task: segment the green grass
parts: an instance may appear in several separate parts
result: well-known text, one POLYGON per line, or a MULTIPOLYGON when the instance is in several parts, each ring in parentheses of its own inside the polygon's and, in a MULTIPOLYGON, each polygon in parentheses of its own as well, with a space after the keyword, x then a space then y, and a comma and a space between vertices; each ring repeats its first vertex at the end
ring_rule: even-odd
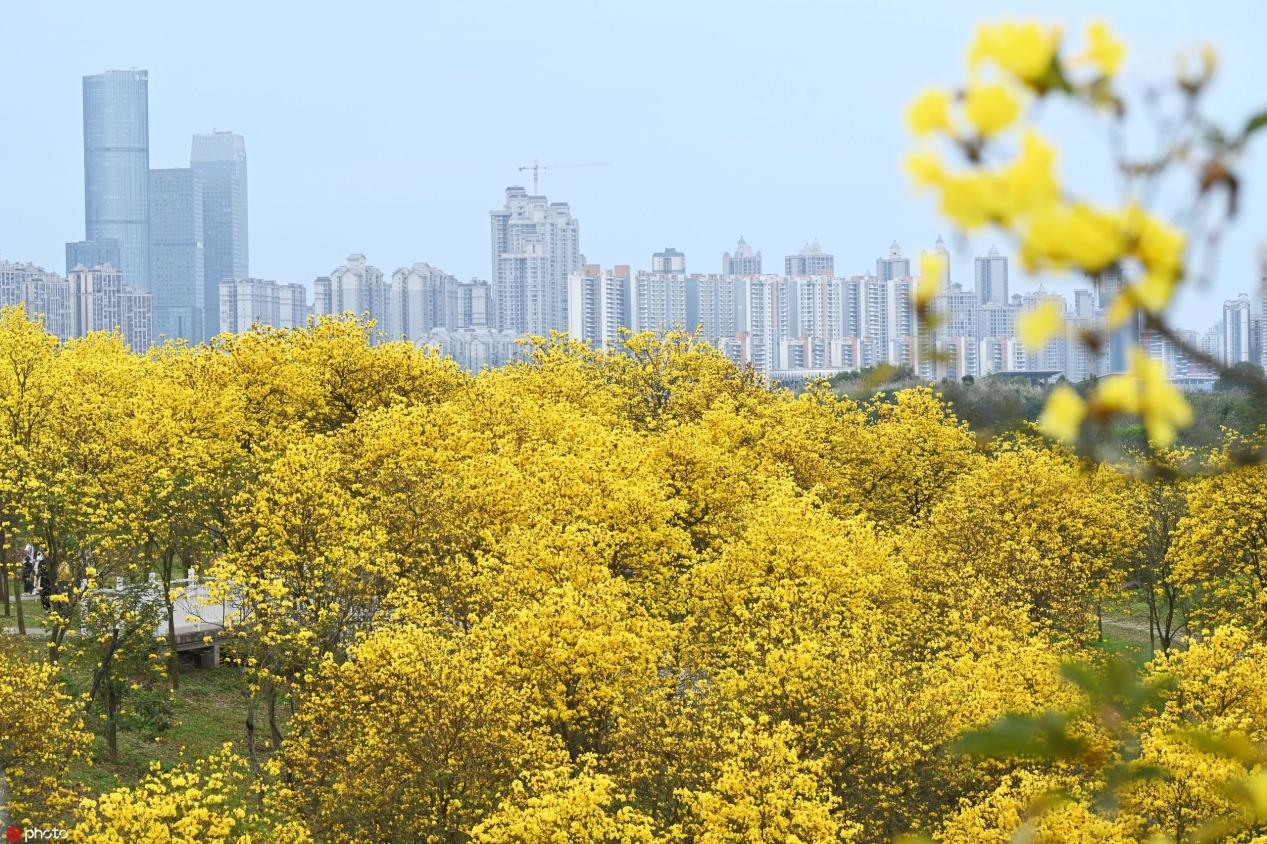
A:
POLYGON ((1138 590, 1129 590, 1106 601, 1103 607, 1104 648, 1140 665, 1154 656, 1150 651, 1149 618, 1148 605, 1138 590))
MULTIPOLYGON (((236 752, 245 756, 244 706, 240 673, 233 666, 214 669, 184 671, 180 679, 180 688, 170 696, 170 725, 160 731, 148 727, 133 717, 123 717, 118 735, 118 763, 108 762, 103 720, 95 713, 90 720, 96 735, 89 754, 92 763, 80 762, 71 775, 97 792, 136 783, 156 761, 165 768, 217 752, 228 742, 236 752)), ((166 689, 144 693, 148 699, 162 699, 168 694, 166 689)), ((266 736, 267 726, 265 722, 262 728, 266 736)), ((134 692, 134 703, 140 695, 134 692)))
MULTIPOLYGON (((46 614, 38 599, 31 596, 26 596, 22 603, 24 620, 25 624, 28 628, 45 626, 46 614)), ((17 629, 17 621, 16 598, 11 593, 10 600, 10 611, 8 616, 3 616, 3 607, 0 605, 0 627, 17 629)))
MULTIPOLYGON (((155 688, 126 694, 118 735, 118 762, 108 762, 104 723, 97 708, 84 719, 87 727, 95 735, 86 757, 72 765, 71 777, 95 792, 136 784, 155 761, 165 768, 217 752, 228 742, 236 753, 245 755, 245 709, 242 674, 237 667, 225 665, 215 669, 182 668, 179 687, 174 693, 167 688, 165 674, 156 679, 155 688), (168 723, 163 728, 136 715, 137 704, 147 701, 157 706, 168 723)), ((77 697, 87 692, 91 682, 90 666, 63 659, 61 672, 68 693, 77 697)), ((46 659, 47 641, 41 637, 25 638, 0 632, 0 647, 22 649, 33 659, 46 659)), ((263 755, 267 753, 268 723, 263 705, 257 709, 257 745, 263 755)))

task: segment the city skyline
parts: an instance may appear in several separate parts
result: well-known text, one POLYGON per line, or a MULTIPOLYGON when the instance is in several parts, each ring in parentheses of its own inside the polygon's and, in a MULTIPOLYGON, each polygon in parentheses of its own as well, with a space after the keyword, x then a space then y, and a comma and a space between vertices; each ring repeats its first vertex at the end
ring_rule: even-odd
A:
MULTIPOLYGON (((186 167, 190 134, 228 128, 248 138, 254 158, 251 275, 307 284, 341 256, 357 250, 405 264, 423 257, 460 277, 489 274, 483 219, 490 197, 521 181, 516 168, 539 156, 544 164, 611 160, 613 167, 546 171, 541 192, 566 201, 586 226, 585 260, 606 265, 634 263, 669 242, 692 257, 727 249, 741 233, 770 256, 789 255, 814 236, 838 258, 838 274, 861 272, 877 244, 896 238, 914 249, 943 234, 952 248, 955 278, 971 278, 972 258, 990 248, 990 237, 961 246, 901 175, 897 160, 908 144, 901 115, 915 91, 959 69, 958 47, 975 20, 1000 13, 999 4, 980 2, 957 8, 892 9, 892 4, 796 4, 789 15, 742 3, 720 17, 701 10, 648 6, 617 12, 603 49, 638 56, 681 55, 672 72, 651 62, 587 63, 585 74, 574 71, 573 48, 597 31, 598 16, 580 4, 564 3, 547 11, 509 6, 494 16, 453 9, 392 11, 368 3, 348 21, 319 6, 279 42, 265 25, 239 35, 232 9, 191 29, 162 34, 161 15, 71 5, 79 25, 66 29, 64 14, 26 4, 11 15, 28 37, 0 56, 0 67, 23 84, 2 89, 6 113, 31 115, 39 129, 0 139, 4 186, 25 201, 0 212, 0 254, 53 267, 82 209, 80 112, 73 93, 83 75, 131 65, 150 71, 150 167, 186 167), (389 49, 364 67, 315 60, 311 45, 331 37, 364 38, 389 25, 430 31, 427 63, 389 49), (811 27, 835 32, 846 49, 800 50, 788 36, 811 27), (49 69, 28 47, 55 33, 72 61, 49 69), (504 97, 513 74, 541 95, 504 97), (895 45, 928 57, 916 68, 896 59, 895 45), (522 42, 536 45, 528 68, 510 58, 522 42), (234 62, 206 46, 235 43, 234 62), (619 132, 584 132, 592 123, 619 125, 619 132), (726 115, 744 112, 743 132, 726 115), (336 129, 350 119, 359 131, 336 129)), ((1260 104, 1253 84, 1264 66, 1245 21, 1263 13, 1245 2, 1192 12, 1179 4, 1112 11, 1114 21, 1136 33, 1123 80, 1138 88, 1147 76, 1169 74, 1171 51, 1207 37, 1221 44, 1223 76, 1214 90, 1214 111, 1231 119, 1260 104)), ((1195 327, 1218 319, 1222 301, 1252 288, 1266 200, 1262 157, 1249 162, 1242 221, 1225 243, 1218 285, 1183 302, 1180 311, 1195 327)), ((1092 3, 1030 4, 1024 11, 1065 21, 1069 31, 1105 9, 1092 3)), ((1078 178, 1097 172, 1090 157, 1069 149, 1067 170, 1078 178)), ((252 13, 280 19, 282 11, 256 8, 252 13)))
POLYGON ((539 189, 539 167, 533 162, 531 195, 523 186, 507 186, 503 208, 490 210, 490 280, 463 281, 423 261, 387 275, 360 253, 313 281, 311 306, 304 284, 251 277, 248 267, 247 156, 244 136, 225 130, 193 135, 189 168, 149 168, 148 71, 133 69, 83 77, 85 241, 66 242, 66 280, 30 264, 5 263, 0 304, 26 303, 52 325, 73 325, 75 335, 115 327, 138 352, 163 337, 198 342, 259 324, 282 328, 303 325, 308 316, 360 314, 377 326, 378 335, 437 347, 471 370, 517 358, 517 338, 561 332, 595 347, 614 347, 626 331, 690 330, 738 365, 797 378, 892 364, 934 380, 1022 371, 1077 380, 1129 370, 1130 349, 1140 345, 1163 363, 1166 377, 1214 382, 1207 360, 1266 362, 1267 290, 1256 291, 1263 304, 1254 312, 1248 294, 1224 302, 1222 320, 1204 334, 1180 327, 1187 350, 1165 337, 1149 336, 1141 319, 1110 329, 1108 310, 1125 282, 1120 264, 1081 279, 1092 286, 1074 289, 1073 309, 1064 295, 1041 286, 1012 294, 1008 258, 995 247, 973 259, 973 287, 954 280, 952 253, 940 234, 931 249, 940 273, 926 311, 916 307, 915 284, 923 284, 896 239, 875 262, 875 274, 836 274, 835 258, 816 237, 784 260, 784 274, 764 273, 763 254, 741 235, 732 251, 722 252, 719 274, 686 273, 686 254, 672 246, 651 254, 651 272, 587 263, 581 249, 580 222, 566 201, 552 201, 539 189), (1064 314, 1064 333, 1039 350, 1021 344, 1020 318, 1041 308, 1064 314), (1091 355, 1077 337, 1104 337, 1103 346, 1091 355))

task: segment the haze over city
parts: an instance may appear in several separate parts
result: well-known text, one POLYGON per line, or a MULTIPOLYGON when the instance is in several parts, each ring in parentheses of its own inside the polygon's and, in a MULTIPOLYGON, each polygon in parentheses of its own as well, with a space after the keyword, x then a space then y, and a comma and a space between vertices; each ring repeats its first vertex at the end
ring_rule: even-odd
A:
MULTIPOLYGON (((225 128, 245 136, 251 161, 250 275, 308 285, 357 251, 385 269, 425 260, 461 278, 489 276, 488 217, 508 184, 532 184, 521 165, 610 161, 610 165, 543 173, 542 192, 569 205, 581 224, 581 250, 590 263, 648 268, 652 252, 671 244, 686 253, 689 271, 713 272, 741 234, 775 264, 815 237, 835 256, 839 273, 863 272, 896 239, 912 255, 944 234, 954 256, 953 278, 971 284, 973 255, 985 253, 995 238, 961 244, 899 170, 899 156, 909 145, 901 116, 915 91, 962 72, 961 46, 978 18, 1027 13, 1076 25, 1102 13, 1133 34, 1123 82, 1130 87, 1169 73, 1174 49, 1210 40, 1219 44, 1221 67, 1210 110, 1233 121, 1259 102, 1267 62, 1258 43, 1265 12, 1252 2, 1212 4, 1165 3, 1112 8, 1088 2, 1011 4, 823 3, 697 5, 650 3, 620 9, 581 3, 418 6, 360 3, 353 14, 332 4, 307 5, 305 12, 229 1, 194 19, 180 20, 164 5, 22 4, 3 12, 11 38, 0 60, 0 107, 24 127, 0 139, 0 257, 62 268, 64 243, 83 237, 82 77, 111 67, 149 70, 150 167, 187 166, 191 134, 225 128)), ((1261 156, 1247 163, 1241 220, 1226 239, 1214 290, 1187 295, 1178 322, 1202 330, 1219 317, 1223 300, 1254 289, 1267 195, 1267 164, 1261 156)), ((1066 148, 1065 170, 1078 181, 1094 180, 1104 149, 1089 135, 1087 149, 1066 148)), ((1012 291, 1025 289, 1017 266, 1012 291)))

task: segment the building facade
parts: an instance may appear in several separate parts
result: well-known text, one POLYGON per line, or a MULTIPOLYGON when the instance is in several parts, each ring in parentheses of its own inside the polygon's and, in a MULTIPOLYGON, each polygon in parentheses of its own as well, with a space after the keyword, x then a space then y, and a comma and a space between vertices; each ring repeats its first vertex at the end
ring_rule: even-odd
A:
POLYGON ((975 256, 974 263, 975 289, 979 303, 983 306, 992 305, 1007 305, 1009 301, 1008 258, 1000 254, 993 245, 986 256, 975 256))
POLYGON ((684 254, 672 247, 666 247, 662 252, 653 253, 651 272, 684 275, 686 271, 684 254))
POLYGON ((223 280, 218 286, 219 302, 219 324, 221 333, 239 333, 247 331, 258 325, 281 329, 304 327, 312 310, 307 303, 307 292, 303 285, 292 283, 280 284, 276 281, 247 278, 223 280))
POLYGON ((377 337, 388 333, 391 324, 388 318, 387 288, 382 271, 368 263, 364 254, 355 253, 348 256, 345 264, 332 271, 330 275, 317 278, 314 283, 313 313, 318 316, 351 314, 359 318, 375 321, 376 329, 372 342, 377 342, 377 337))
POLYGON ((190 168, 151 170, 150 183, 151 291, 153 295, 154 330, 158 336, 198 343, 207 338, 205 319, 206 292, 204 288, 204 203, 202 179, 199 172, 190 168))
POLYGON ((118 266, 126 283, 148 289, 150 282, 149 251, 150 247, 149 224, 148 74, 145 70, 106 71, 83 78, 84 185, 85 193, 85 241, 115 241, 118 249, 118 266))
POLYGON ((808 243, 795 255, 790 255, 785 258, 784 274, 791 277, 812 276, 823 276, 830 277, 834 276, 834 256, 823 251, 817 237, 812 242, 808 243))
POLYGON ((101 265, 108 265, 114 268, 121 265, 118 241, 113 239, 104 240, 71 242, 65 243, 65 270, 67 274, 78 267, 84 267, 89 268, 101 265))
POLYGON ((204 251, 204 312, 207 316, 204 334, 209 337, 219 333, 218 318, 219 311, 218 292, 220 282, 226 279, 243 279, 249 277, 248 178, 245 145, 243 136, 227 131, 193 135, 190 160, 191 166, 201 177, 203 201, 204 251))
POLYGON ((18 264, 0 260, 0 307, 24 306, 30 318, 42 320, 46 331, 61 339, 75 336, 74 316, 68 280, 31 263, 18 264))
POLYGON ((107 266, 100 266, 90 269, 80 268, 71 272, 68 277, 70 301, 75 336, 81 337, 94 332, 119 332, 125 342, 133 351, 145 352, 153 342, 152 322, 153 318, 152 294, 138 287, 124 283, 123 272, 107 266))
POLYGON ((1256 361, 1256 341, 1253 330, 1254 323, 1249 296, 1242 293, 1237 299, 1225 301, 1223 308, 1221 351, 1220 359, 1227 366, 1234 366, 1240 363, 1256 361))
POLYGON ((490 212, 492 273, 491 283, 498 325, 505 329, 531 335, 547 335, 552 331, 566 331, 568 327, 568 277, 582 268, 579 238, 579 224, 566 203, 551 202, 544 196, 531 196, 521 186, 507 187, 504 207, 490 212))
POLYGON ((741 276, 760 275, 762 271, 762 259, 761 252, 753 250, 742 236, 739 239, 734 253, 727 252, 722 255, 722 275, 741 276))
POLYGON ((568 333, 571 338, 595 348, 608 349, 621 348, 622 332, 631 328, 631 274, 628 265, 618 265, 606 271, 596 265, 586 265, 582 270, 572 273, 569 278, 569 316, 568 333))

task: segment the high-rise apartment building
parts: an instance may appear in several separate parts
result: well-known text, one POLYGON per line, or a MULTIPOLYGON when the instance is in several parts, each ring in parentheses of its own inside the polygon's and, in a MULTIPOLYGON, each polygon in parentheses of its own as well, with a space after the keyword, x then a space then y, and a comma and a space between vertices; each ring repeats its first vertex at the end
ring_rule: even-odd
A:
POLYGON ((622 331, 631 328, 631 274, 628 265, 619 265, 605 271, 596 265, 585 265, 583 269, 572 273, 569 278, 569 316, 568 333, 571 338, 595 348, 611 349, 621 347, 622 331))
POLYGON ((970 374, 975 376, 979 372, 977 361, 979 352, 978 339, 980 308, 975 291, 964 291, 961 284, 949 284, 930 300, 929 311, 936 321, 930 335, 920 337, 926 344, 928 354, 920 355, 920 375, 938 380, 945 378, 957 379, 970 374))
POLYGON ((431 332, 441 329, 487 328, 491 323, 492 299, 488 282, 478 279, 463 282, 445 272, 426 263, 416 263, 409 267, 403 267, 394 272, 388 287, 387 318, 388 334, 393 339, 407 339, 416 343, 427 342, 431 332))
POLYGON ((1230 366, 1255 360, 1256 340, 1253 335, 1253 320, 1250 301, 1248 295, 1242 293, 1237 299, 1225 301, 1223 308, 1222 335, 1222 347, 1221 360, 1225 365, 1230 366))
POLYGON ((348 256, 346 264, 337 268, 328 276, 318 277, 314 283, 314 296, 313 311, 314 315, 341 315, 348 314, 375 321, 375 334, 386 334, 390 328, 387 305, 387 288, 382 271, 368 263, 364 254, 355 253, 348 256))
MULTIPOLYGON (((1138 314, 1134 314, 1120 325, 1111 331, 1095 365, 1095 374, 1103 375, 1126 372, 1129 368, 1131 349, 1139 346, 1141 335, 1140 319, 1138 314)), ((1114 264, 1097 273, 1088 276, 1095 291, 1097 309, 1095 319, 1096 325, 1107 325, 1107 316, 1114 302, 1125 287, 1125 280, 1120 266, 1114 264)))
POLYGON ((991 305, 1007 305, 1009 301, 1008 276, 1008 260, 1006 256, 1001 255, 993 245, 986 256, 976 256, 974 260, 975 288, 978 301, 982 306, 991 305))
POLYGON ((190 168, 151 170, 149 194, 151 286, 153 296, 154 332, 161 337, 178 338, 197 343, 206 338, 204 272, 204 202, 202 178, 199 172, 190 168))
MULTIPOLYGON (((932 252, 939 260, 941 268, 941 275, 937 289, 944 292, 948 289, 951 283, 951 256, 947 247, 941 236, 937 237, 932 252)), ((921 251, 921 257, 925 254, 921 251)))
POLYGON ((734 340, 737 330, 737 306, 736 295, 737 281, 733 276, 709 275, 694 275, 689 278, 695 285, 697 305, 696 325, 691 328, 698 328, 703 339, 715 344, 722 340, 734 340))
POLYGON ((247 162, 244 137, 228 131, 217 131, 211 133, 194 135, 191 148, 191 168, 199 173, 202 182, 204 243, 204 297, 205 331, 208 337, 218 333, 219 283, 226 279, 243 279, 249 277, 247 162))
POLYGON ((75 331, 69 283, 63 278, 31 263, 18 264, 0 259, 0 307, 24 305, 29 317, 42 320, 46 331, 55 336, 63 339, 74 336, 75 331))
POLYGON ((1258 364, 1267 373, 1267 275, 1261 279, 1259 286, 1260 296, 1260 311, 1258 344, 1259 356, 1258 364))
POLYGON ((83 78, 84 183, 85 195, 85 240, 89 242, 113 241, 117 243, 120 269, 125 283, 149 290, 150 278, 149 255, 150 244, 149 223, 148 73, 144 70, 106 71, 83 78))
POLYGON ((903 257, 899 244, 895 240, 890 247, 887 257, 877 258, 875 279, 882 284, 894 278, 911 276, 910 260, 903 257))
POLYGON ((424 342, 433 329, 452 327, 445 316, 449 289, 458 283, 456 278, 424 262, 397 269, 392 275, 388 290, 388 318, 384 329, 392 339, 406 339, 416 343, 424 342))
POLYGON ((78 268, 68 275, 75 337, 99 331, 112 332, 118 330, 131 350, 145 352, 153 341, 152 320, 153 314, 151 293, 133 285, 125 284, 123 273, 105 265, 90 269, 78 268))
POLYGON ((739 239, 734 253, 727 252, 723 254, 722 263, 722 275, 742 276, 760 275, 762 271, 762 259, 761 252, 753 250, 742 236, 739 239))
POLYGON ((303 285, 295 283, 280 284, 276 281, 247 278, 223 280, 219 285, 220 333, 242 333, 257 325, 282 329, 302 327, 306 325, 310 310, 307 301, 307 292, 303 285))
POLYGON ((127 346, 134 351, 144 353, 156 340, 153 329, 153 297, 150 292, 131 285, 124 285, 120 295, 120 312, 121 322, 119 329, 127 346))
POLYGON ((694 300, 695 281, 677 274, 652 273, 638 272, 632 280, 630 298, 630 325, 633 331, 681 331, 690 332, 694 330, 697 319, 697 306, 694 300))
POLYGON ((812 242, 808 243, 795 255, 790 255, 785 258, 785 275, 792 277, 834 276, 834 256, 823 251, 817 237, 812 242))
POLYGON ((566 203, 548 201, 547 197, 529 195, 523 187, 507 187, 505 207, 490 212, 491 233, 492 285, 497 318, 501 327, 525 334, 546 335, 552 331, 566 331, 568 326, 568 279, 571 273, 582 268, 579 244, 579 224, 566 203))
POLYGON ((653 253, 651 272, 656 273, 674 274, 685 275, 685 257, 683 253, 672 247, 666 247, 662 252, 653 253))

